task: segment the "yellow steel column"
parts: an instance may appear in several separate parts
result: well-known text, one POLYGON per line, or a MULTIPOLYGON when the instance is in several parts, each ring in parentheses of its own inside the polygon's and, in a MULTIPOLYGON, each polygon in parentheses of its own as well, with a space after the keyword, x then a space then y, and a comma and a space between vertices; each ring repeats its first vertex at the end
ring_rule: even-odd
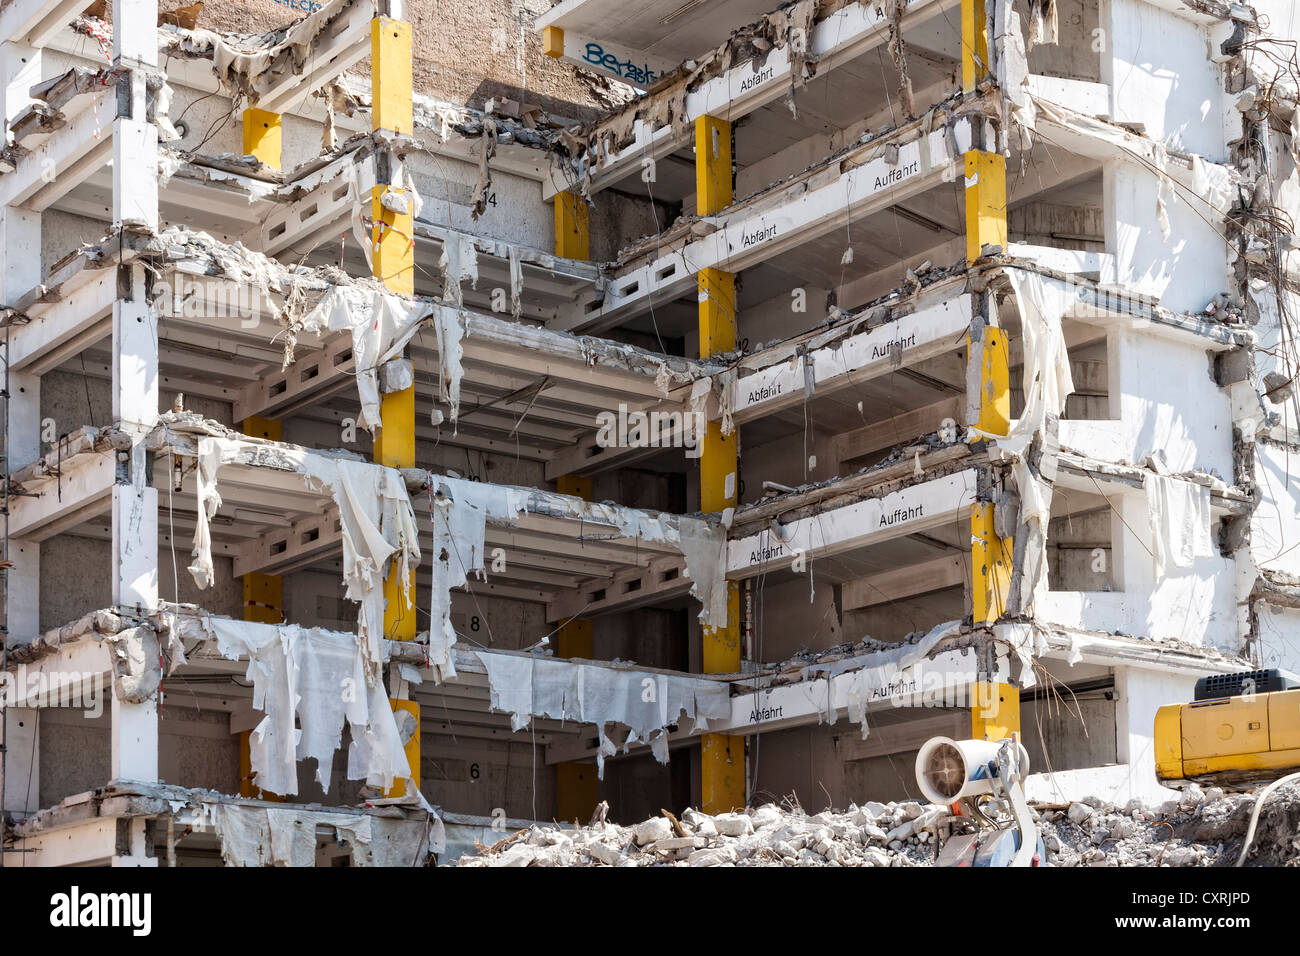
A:
MULTIPOLYGON (((409 23, 379 15, 371 21, 372 129, 408 135, 413 132, 412 74, 412 30, 409 23)), ((387 209, 380 200, 387 193, 404 194, 402 180, 396 175, 398 158, 389 153, 379 164, 380 180, 373 188, 370 215, 373 229, 370 237, 373 274, 393 293, 414 295, 414 240, 413 215, 387 209)), ((415 467, 415 391, 413 387, 381 395, 381 426, 372 451, 376 462, 392 467, 407 468, 415 467)), ((386 637, 393 640, 413 640, 417 632, 416 608, 390 565, 384 581, 385 608, 384 629, 386 637)), ((404 710, 414 716, 416 728, 404 747, 416 787, 420 783, 420 712, 414 701, 391 699, 394 710, 404 710)), ((404 796, 404 781, 396 781, 389 796, 404 796)))
MULTIPOLYGON (((599 800, 599 783, 595 765, 590 762, 565 762, 556 765, 557 802, 556 817, 558 821, 585 824, 591 819, 599 800)), ((573 258, 585 258, 588 245, 586 207, 585 202, 569 193, 561 193, 555 200, 557 254, 573 258), (568 252, 562 251, 562 244, 566 245, 568 252), (574 251, 581 251, 582 255, 573 255, 574 251)), ((594 655, 594 623, 588 619, 574 619, 562 623, 558 631, 555 652, 557 657, 592 659, 594 655)), ((592 497, 592 479, 571 475, 562 475, 557 480, 557 492, 590 501, 592 497)))
MULTIPOLYGON (((1008 248, 1005 158, 1001 153, 977 147, 987 146, 984 125, 978 125, 973 138, 973 148, 964 155, 966 223, 966 256, 968 265, 980 258, 985 247, 1008 248)), ((1003 615, 1011 575, 1012 539, 998 536, 993 502, 975 501, 971 507, 971 576, 972 618, 976 625, 992 623, 1003 615)), ((1009 345, 1005 331, 986 322, 991 314, 988 291, 974 293, 978 309, 985 319, 982 348, 967 348, 971 361, 980 360, 977 429, 991 435, 1006 435, 1010 426, 1009 345)), ((972 709, 972 736, 977 739, 998 740, 1020 731, 1019 690, 1005 683, 987 679, 993 675, 985 673, 977 684, 972 709)), ((962 0, 962 88, 969 93, 991 72, 985 0, 962 0)))
POLYGON ((997 741, 1020 732, 1020 693, 1018 688, 1004 682, 986 682, 977 684, 977 697, 972 707, 972 735, 974 739, 997 741))
POLYGON ((989 74, 989 65, 987 35, 987 14, 984 0, 962 0, 962 70, 963 92, 970 92, 974 90, 979 81, 989 74))
POLYGON ((555 26, 548 26, 543 29, 543 51, 546 56, 554 58, 561 58, 564 54, 564 32, 562 28, 555 26))
MULTIPOLYGON (((733 202, 732 135, 730 122, 705 115, 695 121, 697 213, 702 216, 714 215, 733 202)), ((745 744, 743 736, 705 733, 701 738, 701 809, 708 814, 742 808, 746 803, 745 744)), ((735 274, 707 268, 698 274, 699 328, 699 355, 703 357, 735 349, 737 337, 735 274)), ((724 438, 718 422, 709 422, 700 455, 700 495, 702 512, 719 512, 738 504, 738 454, 736 433, 724 438)), ((702 667, 705 673, 734 673, 740 669, 741 646, 738 587, 733 583, 727 583, 727 621, 720 626, 703 627, 702 667)))
POLYGON ((966 228, 967 240, 966 254, 968 264, 980 259, 984 246, 995 246, 1005 253, 1008 243, 1005 157, 999 153, 973 149, 964 155, 966 228))
POLYGON ((570 191, 557 193, 554 201, 555 253, 559 257, 582 260, 589 259, 589 211, 584 199, 570 191))
POLYGON ((263 163, 277 169, 281 168, 282 128, 280 114, 249 107, 243 112, 243 149, 245 154, 254 156, 263 163))

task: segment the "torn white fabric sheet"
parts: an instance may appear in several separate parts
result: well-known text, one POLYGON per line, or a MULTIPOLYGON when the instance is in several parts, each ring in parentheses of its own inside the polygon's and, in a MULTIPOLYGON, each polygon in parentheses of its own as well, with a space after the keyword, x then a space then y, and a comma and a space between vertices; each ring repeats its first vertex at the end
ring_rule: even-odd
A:
POLYGON ((1032 687, 1038 682, 1033 667, 1034 660, 1047 652, 1049 648, 1046 632, 1036 624, 1024 622, 1009 622, 995 625, 994 630, 995 637, 1006 644, 1016 656, 1020 665, 1020 671, 1017 679, 1022 690, 1032 687))
MULTIPOLYGON (((889 697, 891 685, 897 685, 905 672, 928 656, 940 641, 961 631, 961 622, 950 620, 931 628, 916 644, 905 644, 824 663, 812 663, 800 672, 800 680, 828 679, 826 692, 829 696, 829 683, 838 676, 852 672, 848 688, 849 722, 862 726, 862 739, 866 741, 868 732, 867 709, 872 703, 889 697)), ((826 708, 819 708, 819 714, 826 714, 826 708)))
POLYGON ((463 342, 466 324, 464 315, 460 310, 436 305, 433 309, 433 319, 438 347, 440 370, 439 382, 441 400, 450 407, 450 418, 454 425, 458 419, 461 383, 463 375, 463 342))
MULTIPOLYGON (((371 463, 323 456, 292 447, 278 446, 274 450, 294 465, 307 487, 331 494, 339 513, 344 562, 343 577, 348 598, 359 603, 357 639, 366 660, 366 678, 369 685, 378 682, 381 670, 384 609, 383 582, 390 560, 394 561, 409 613, 416 613, 410 590, 411 572, 419 563, 418 529, 404 481, 398 471, 371 463)), ((213 582, 210 522, 221 504, 216 475, 221 466, 237 460, 241 452, 268 448, 250 441, 202 436, 198 441, 196 480, 198 503, 191 572, 199 589, 210 587, 213 582)))
POLYGON ((333 287, 317 306, 289 331, 293 334, 303 331, 318 333, 347 330, 352 336, 355 373, 361 407, 358 422, 374 434, 381 425, 378 371, 385 362, 401 357, 404 349, 434 307, 428 303, 408 300, 368 284, 333 287))
POLYGON ((1023 351, 1022 386, 1025 398, 1025 409, 1007 437, 1030 437, 1041 429, 1048 415, 1059 417, 1064 413, 1067 396, 1075 390, 1062 325, 1074 297, 1067 283, 1021 270, 1009 269, 1005 273, 1012 286, 1021 316, 1023 351))
MULTIPOLYGON (((471 574, 484 581, 491 561, 485 546, 487 521, 512 525, 528 508, 531 490, 429 474, 431 518, 434 536, 430 617, 429 662, 437 682, 455 676, 453 649, 458 639, 451 622, 451 590, 465 586, 471 574)), ((696 517, 654 514, 606 504, 592 504, 558 495, 549 497, 550 513, 563 515, 566 504, 572 517, 597 525, 605 525, 627 540, 675 543, 683 556, 693 595, 702 605, 698 620, 709 626, 726 621, 727 591, 724 564, 726 532, 719 521, 696 517)))
POLYGON ((331 490, 339 511, 343 549, 343 578, 348 598, 359 603, 358 633, 369 667, 370 682, 375 684, 382 653, 385 605, 383 582, 390 560, 396 556, 394 570, 401 585, 406 614, 417 613, 411 592, 411 573, 420 561, 418 533, 410 500, 399 471, 360 461, 310 459, 303 472, 331 490))
POLYGON ((352 738, 347 775, 387 791, 395 779, 410 779, 410 769, 397 730, 394 715, 381 683, 367 688, 365 675, 366 663, 356 642, 350 635, 292 625, 277 626, 220 618, 204 618, 202 624, 215 638, 218 652, 228 660, 248 659, 247 678, 254 683, 252 706, 266 715, 250 735, 250 758, 259 788, 285 796, 298 793, 297 760, 311 758, 317 761, 316 780, 328 794, 334 754, 341 742, 343 723, 346 718, 352 738))
POLYGON ((512 713, 512 728, 517 731, 526 727, 534 716, 596 725, 601 744, 597 755, 598 775, 603 780, 604 758, 618 752, 606 729, 610 723, 629 729, 622 750, 637 742, 649 744, 658 762, 667 763, 667 732, 685 718, 693 721, 695 730, 706 730, 708 719, 719 719, 730 714, 730 689, 726 682, 632 670, 624 670, 539 656, 477 651, 488 673, 492 709, 512 713))
POLYGON ((463 296, 462 283, 467 280, 471 282, 471 287, 476 288, 479 277, 477 251, 472 237, 448 229, 443 238, 443 248, 438 267, 443 271, 443 299, 459 309, 463 304, 463 296))
POLYGON ((457 637, 451 622, 451 590, 465 585, 471 572, 483 580, 486 574, 485 543, 487 520, 512 521, 526 509, 526 493, 519 489, 447 477, 431 475, 433 543, 433 556, 428 665, 439 683, 456 675, 453 650, 457 637))
POLYGON ((939 642, 960 632, 960 622, 952 621, 937 625, 915 642, 821 664, 817 663, 810 664, 801 671, 801 679, 808 680, 824 677, 830 680, 847 673, 852 674, 847 692, 849 722, 860 725, 862 739, 868 739, 869 727, 866 717, 869 704, 892 697, 891 688, 898 686, 906 671, 928 657, 939 642))
POLYGON ((706 626, 724 626, 727 619, 727 585, 725 578, 726 531, 719 525, 696 518, 683 516, 678 519, 678 541, 686 566, 686 572, 692 583, 690 592, 702 605, 697 619, 706 626))
POLYGON ((1194 205, 1205 204, 1202 213, 1210 212, 1219 217, 1227 216, 1235 202, 1234 173, 1228 165, 1206 162, 1200 157, 1191 158, 1188 188, 1177 190, 1177 181, 1188 164, 1182 159, 1170 159, 1167 148, 1162 144, 1111 123, 1081 114, 1041 96, 1030 94, 1037 120, 1051 123, 1076 133, 1110 145, 1125 153, 1158 179, 1158 200, 1162 205, 1166 194, 1176 199, 1180 196, 1194 205), (1197 170, 1198 163, 1203 169, 1197 170))
POLYGON ((510 281, 510 299, 512 316, 517 320, 522 318, 523 276, 520 246, 511 243, 507 252, 510 281))
POLYGON ((609 505, 593 504, 584 508, 593 520, 601 521, 617 529, 627 539, 676 543, 685 561, 687 577, 692 581, 690 592, 701 604, 699 620, 707 626, 721 625, 726 619, 727 591, 724 576, 726 533, 720 522, 689 516, 673 516, 649 513, 609 505))
MULTIPOLYGON (((1006 436, 991 435, 972 428, 973 432, 995 440, 999 448, 1012 456, 1012 471, 1020 497, 1020 522, 1038 524, 1045 547, 1050 517, 1051 488, 1034 475, 1026 459, 1028 448, 1034 437, 1042 431, 1049 416, 1059 417, 1064 413, 1067 396, 1075 390, 1063 330, 1063 320, 1071 305, 1072 291, 1066 283, 1021 270, 1009 269, 1004 272, 1013 288, 1021 317, 1021 338, 1023 351, 1022 386, 1025 402, 1023 411, 1006 436)), ((1026 593, 1022 599, 1022 610, 1028 610, 1047 586, 1045 562, 1039 562, 1034 581, 1025 582, 1026 593)))
POLYGON ((1192 566, 1196 558, 1212 556, 1210 488, 1193 482, 1147 473, 1144 480, 1156 571, 1158 576, 1164 574, 1170 567, 1187 568, 1192 566))
POLYGON ((192 552, 193 562, 188 568, 198 588, 205 589, 212 586, 214 573, 212 560, 210 523, 223 502, 217 489, 216 476, 221 465, 233 461, 243 446, 241 442, 218 438, 201 438, 199 441, 195 476, 197 493, 196 524, 192 552))
MULTIPOLYGON (((717 376, 720 426, 721 435, 726 438, 735 432, 735 425, 733 416, 734 408, 735 387, 738 380, 738 369, 730 368, 717 376)), ((697 443, 703 437, 697 431, 697 443)))

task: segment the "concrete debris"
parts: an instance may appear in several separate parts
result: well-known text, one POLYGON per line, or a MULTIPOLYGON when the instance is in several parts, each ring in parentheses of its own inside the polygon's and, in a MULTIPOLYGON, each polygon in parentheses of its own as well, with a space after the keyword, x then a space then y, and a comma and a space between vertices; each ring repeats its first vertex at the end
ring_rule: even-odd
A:
MULTIPOLYGON (((948 808, 912 801, 852 805, 846 810, 811 814, 770 804, 742 812, 709 816, 690 809, 680 816, 680 836, 665 815, 629 827, 600 821, 575 830, 533 825, 456 862, 460 866, 931 866, 950 834, 968 831, 972 818, 954 816, 948 808)), ((1097 800, 1036 808, 1048 866, 1233 866, 1240 851, 1255 798, 1248 794, 1226 795, 1215 787, 1204 791, 1194 785, 1177 798, 1154 808, 1135 800, 1120 808, 1097 800)), ((1248 865, 1300 865, 1300 784, 1274 792, 1264 808, 1248 865)))
POLYGON ((751 810, 710 816, 689 808, 676 822, 663 815, 629 827, 603 822, 576 829, 536 826, 516 833, 477 854, 462 856, 457 866, 921 866, 933 862, 938 833, 953 820, 947 809, 906 802, 849 807, 848 811, 810 814, 769 804, 751 810))
POLYGON ((162 673, 159 663, 161 656, 157 634, 151 627, 139 626, 106 637, 113 669, 114 692, 119 699, 131 703, 138 703, 153 697, 161 681, 162 673))
MULTIPOLYGON (((1218 788, 1203 789, 1194 783, 1175 798, 1154 807, 1135 800, 1118 807, 1093 798, 1063 806, 1040 806, 1037 811, 1049 863, 1054 866, 1234 866, 1239 856, 1255 800, 1254 794, 1226 794, 1218 788)), ((1260 823, 1246 865, 1300 866, 1300 784, 1274 791, 1261 812, 1260 823)))
POLYGON ((471 197, 472 216, 475 221, 486 212, 492 182, 489 162, 495 156, 498 139, 496 118, 484 115, 482 122, 482 129, 479 159, 478 178, 471 197))

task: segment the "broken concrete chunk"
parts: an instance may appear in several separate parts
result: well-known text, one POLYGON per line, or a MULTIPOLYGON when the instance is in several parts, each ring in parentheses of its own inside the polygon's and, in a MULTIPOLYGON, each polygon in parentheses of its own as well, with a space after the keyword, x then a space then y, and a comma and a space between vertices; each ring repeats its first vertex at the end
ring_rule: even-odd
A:
POLYGON ((668 839, 673 836, 672 828, 668 820, 662 817, 656 817, 645 821, 634 828, 635 839, 638 846, 646 846, 655 842, 668 839))
POLYGON ((1092 809, 1083 803, 1072 803, 1068 809, 1067 815, 1071 822, 1081 825, 1092 815, 1092 809))
POLYGON ((746 835, 754 832, 754 823, 748 815, 741 813, 727 813, 714 816, 714 823, 719 833, 725 836, 737 837, 746 835))

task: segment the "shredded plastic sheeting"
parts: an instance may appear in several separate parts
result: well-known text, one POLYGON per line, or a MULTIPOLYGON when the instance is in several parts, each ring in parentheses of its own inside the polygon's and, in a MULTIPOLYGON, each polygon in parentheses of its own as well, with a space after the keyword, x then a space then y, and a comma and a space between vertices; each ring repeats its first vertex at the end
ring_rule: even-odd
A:
MULTIPOLYGON (((426 320, 431 320, 437 335, 440 370, 440 396, 451 409, 450 419, 454 422, 458 419, 461 381, 463 377, 463 339, 465 335, 465 316, 459 309, 422 301, 410 300, 386 291, 376 283, 356 282, 349 285, 333 287, 311 312, 294 322, 289 331, 295 337, 302 332, 322 333, 347 330, 352 335, 355 373, 361 409, 357 422, 374 434, 381 427, 379 370, 387 362, 402 357, 405 348, 426 320)), ((449 280, 450 286, 459 292, 459 284, 449 280)), ((472 251, 472 245, 467 242, 463 245, 472 251)))
POLYGON ((704 626, 722 626, 727 621, 727 588, 725 580, 725 563, 726 531, 720 526, 696 518, 680 517, 678 521, 679 531, 678 543, 686 564, 686 572, 692 582, 690 593, 702 604, 698 617, 704 626))
POLYGON ((1022 371, 1022 386, 1025 397, 1025 409, 1007 437, 1029 437, 1041 428, 1049 415, 1059 417, 1064 411, 1067 396, 1075 390, 1062 325, 1062 321, 1072 301, 1072 292, 1066 283, 1021 270, 1009 269, 1006 274, 1012 286, 1021 314, 1024 359, 1022 371))
POLYGON ((1028 94, 1033 106, 1032 113, 1014 113, 1019 125, 1032 129, 1031 118, 1036 117, 1097 141, 1106 143, 1127 154, 1145 170, 1157 177, 1160 201, 1167 193, 1173 200, 1181 196, 1194 205, 1204 205, 1204 212, 1221 218, 1230 212, 1236 196, 1235 184, 1240 176, 1230 166, 1205 161, 1199 157, 1192 157, 1190 163, 1189 188, 1180 190, 1170 169, 1189 166, 1186 159, 1171 160, 1167 149, 1161 144, 1109 122, 1081 114, 1036 94, 1028 94))
POLYGON ((1164 575, 1170 568, 1190 568, 1196 558, 1211 556, 1214 552, 1211 537, 1211 491, 1208 486, 1155 474, 1146 474, 1144 481, 1156 570, 1158 576, 1164 575))
POLYGON ((575 721, 596 726, 600 741, 597 757, 598 775, 603 780, 604 760, 619 750, 607 733, 609 723, 629 728, 622 750, 637 742, 649 744, 658 762, 668 762, 667 732, 684 718, 693 720, 695 730, 707 730, 707 721, 730 715, 729 684, 695 678, 617 669, 533 655, 478 653, 489 677, 491 708, 512 713, 512 728, 517 731, 527 726, 533 716, 575 721))
POLYGON ((350 849, 352 866, 424 866, 434 840, 444 840, 442 821, 432 814, 427 819, 386 817, 362 814, 221 804, 212 810, 213 821, 220 840, 223 860, 230 867, 276 866, 315 867, 318 828, 324 827, 333 831, 333 840, 350 849))
MULTIPOLYGON (((383 580, 390 561, 394 560, 409 612, 415 613, 410 594, 410 572, 420 561, 418 530, 403 479, 397 470, 365 462, 329 458, 292 447, 279 447, 284 456, 304 478, 308 487, 330 492, 339 511, 344 562, 343 575, 347 597, 359 603, 357 639, 366 661, 367 683, 377 683, 381 674, 384 605, 383 580)), ((198 502, 191 574, 200 589, 213 584, 210 523, 222 503, 217 487, 217 472, 222 465, 236 461, 243 451, 262 446, 237 439, 204 436, 198 440, 198 468, 196 474, 198 502)))
POLYGON ((382 682, 367 683, 367 663, 356 641, 348 635, 293 625, 277 626, 209 617, 202 622, 216 640, 218 653, 230 660, 248 659, 247 677, 254 685, 252 706, 266 715, 250 735, 250 759, 260 789, 287 796, 298 793, 297 760, 312 758, 317 761, 316 780, 328 793, 334 754, 340 744, 345 719, 352 736, 346 775, 387 791, 395 779, 408 780, 411 774, 393 712, 382 682))
POLYGON ((512 317, 517 320, 522 317, 523 307, 522 301, 523 293, 523 277, 521 251, 518 245, 512 243, 507 250, 510 284, 510 297, 512 317))

